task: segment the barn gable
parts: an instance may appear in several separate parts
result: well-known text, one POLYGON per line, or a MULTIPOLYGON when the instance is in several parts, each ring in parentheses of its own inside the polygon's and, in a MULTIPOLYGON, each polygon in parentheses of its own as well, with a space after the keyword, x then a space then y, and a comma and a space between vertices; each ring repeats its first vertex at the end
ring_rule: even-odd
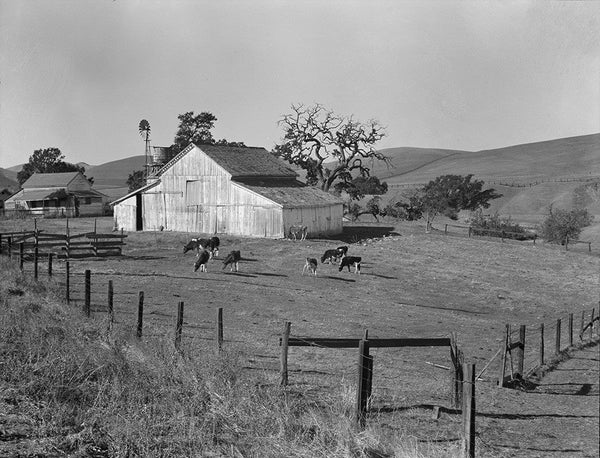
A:
POLYGON ((268 237, 282 237, 290 225, 301 224, 309 226, 309 233, 318 234, 341 232, 342 202, 337 198, 318 189, 307 187, 296 180, 297 173, 285 163, 262 148, 191 144, 170 161, 153 177, 149 177, 149 185, 115 202, 115 225, 127 230, 162 229, 202 233, 226 233, 240 235, 268 237))

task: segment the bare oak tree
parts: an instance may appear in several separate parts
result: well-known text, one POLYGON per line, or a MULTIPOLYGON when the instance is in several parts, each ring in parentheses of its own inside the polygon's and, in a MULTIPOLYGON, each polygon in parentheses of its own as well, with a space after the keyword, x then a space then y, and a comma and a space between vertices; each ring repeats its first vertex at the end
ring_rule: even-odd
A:
POLYGON ((292 113, 284 115, 279 124, 285 131, 283 142, 275 147, 274 154, 306 170, 308 184, 317 185, 327 192, 335 182, 349 183, 356 176, 368 177, 370 170, 367 163, 373 159, 386 160, 385 156, 375 149, 375 144, 385 136, 384 129, 375 119, 363 124, 352 117, 340 116, 318 104, 308 107, 301 105, 291 105, 292 113))

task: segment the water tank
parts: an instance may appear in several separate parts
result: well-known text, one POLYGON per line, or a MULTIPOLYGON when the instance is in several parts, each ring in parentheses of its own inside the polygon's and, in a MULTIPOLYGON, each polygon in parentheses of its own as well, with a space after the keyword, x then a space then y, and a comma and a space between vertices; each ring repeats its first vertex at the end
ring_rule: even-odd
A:
POLYGON ((170 160, 170 151, 169 147, 161 147, 153 146, 152 161, 153 164, 164 164, 170 160))

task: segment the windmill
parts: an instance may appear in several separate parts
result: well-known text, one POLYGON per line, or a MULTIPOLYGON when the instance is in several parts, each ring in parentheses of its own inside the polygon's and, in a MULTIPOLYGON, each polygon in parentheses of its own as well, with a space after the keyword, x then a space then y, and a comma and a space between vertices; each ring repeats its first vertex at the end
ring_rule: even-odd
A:
POLYGON ((144 178, 147 179, 149 171, 150 149, 150 135, 151 129, 150 125, 148 121, 144 119, 142 119, 139 124, 139 134, 144 138, 145 144, 145 174, 144 178))

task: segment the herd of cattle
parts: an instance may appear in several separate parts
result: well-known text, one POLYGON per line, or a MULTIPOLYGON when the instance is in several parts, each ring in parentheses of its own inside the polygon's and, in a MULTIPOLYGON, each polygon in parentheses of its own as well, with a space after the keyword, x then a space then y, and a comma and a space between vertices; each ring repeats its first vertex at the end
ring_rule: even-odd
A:
MULTIPOLYGON (((192 250, 196 251, 196 259, 194 265, 194 272, 198 271, 205 272, 208 261, 219 254, 220 241, 219 237, 214 236, 206 239, 202 238, 192 238, 183 248, 184 254, 192 250)), ((362 258, 357 256, 348 256, 348 246, 341 246, 335 249, 328 249, 321 257, 321 263, 339 263, 339 271, 341 272, 345 266, 350 271, 353 265, 355 274, 360 274, 360 266, 362 258)), ((238 250, 233 250, 227 255, 223 261, 223 270, 229 265, 231 270, 237 272, 241 258, 241 252, 238 250)), ((306 273, 317 275, 317 268, 318 264, 317 259, 313 258, 307 257, 302 273, 303 276, 306 273)), ((305 239, 301 236, 301 240, 305 239)))

